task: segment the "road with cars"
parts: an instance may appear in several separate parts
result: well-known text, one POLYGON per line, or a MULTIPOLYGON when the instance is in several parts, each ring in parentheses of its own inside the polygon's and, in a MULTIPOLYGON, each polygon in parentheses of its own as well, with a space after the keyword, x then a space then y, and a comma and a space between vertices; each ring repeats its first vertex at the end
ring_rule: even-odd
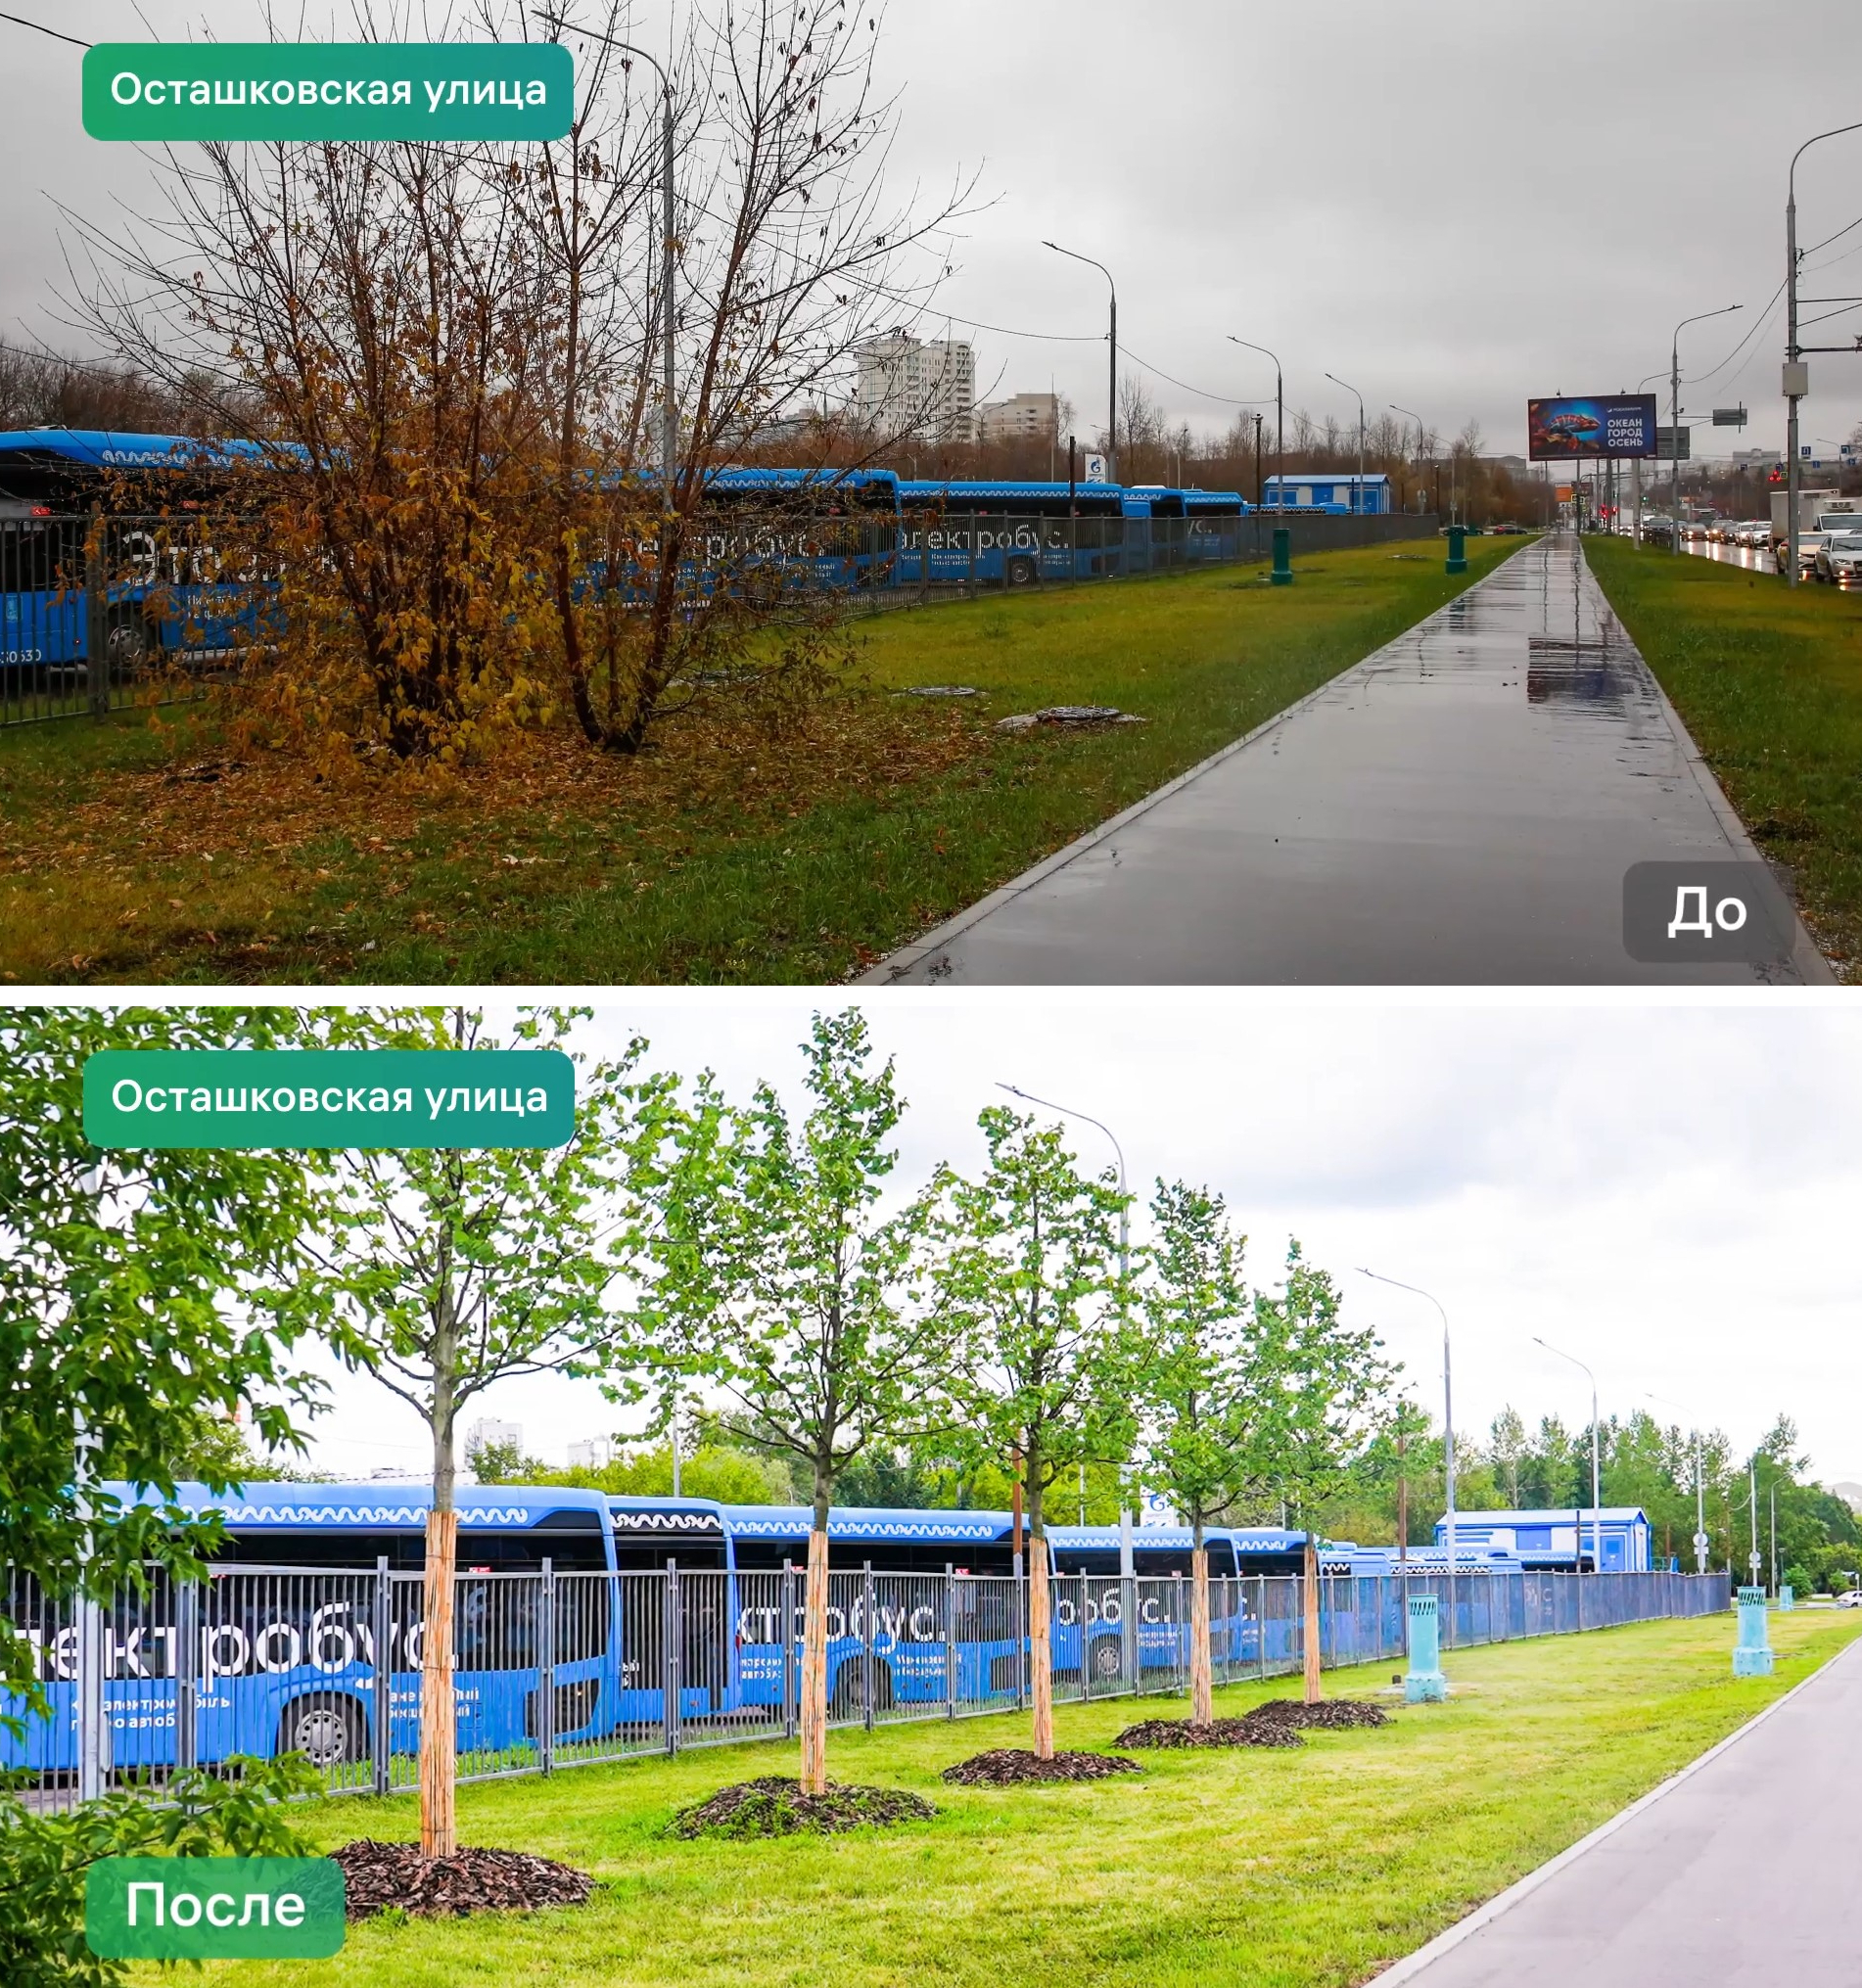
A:
POLYGON ((1787 907, 1792 956, 1774 964, 1630 957, 1624 939, 1626 871, 1639 861, 1761 862, 1760 857, 1567 534, 1526 546, 1458 599, 1265 725, 880 964, 866 978, 875 983, 971 985, 1294 984, 1413 985, 1828 982, 1831 972, 1787 907))
POLYGON ((1386 1988, 1851 1988, 1862 1975, 1856 1952, 1852 1889, 1862 1851, 1862 1647, 1853 1641, 1810 1680, 1701 1761, 1430 1945, 1376 1978, 1386 1988))

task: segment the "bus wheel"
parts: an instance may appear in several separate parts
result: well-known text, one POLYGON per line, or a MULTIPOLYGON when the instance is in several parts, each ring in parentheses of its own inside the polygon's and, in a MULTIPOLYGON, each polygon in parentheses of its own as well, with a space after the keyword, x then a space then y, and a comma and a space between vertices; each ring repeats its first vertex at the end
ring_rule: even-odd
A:
POLYGON ((1006 567, 1007 583, 1011 588, 1031 585, 1035 578, 1035 569, 1033 560, 1026 557, 1010 557, 1006 567))
POLYGON ((111 672, 118 678, 138 673, 148 663, 153 646, 147 625, 138 614, 121 614, 112 620, 106 634, 106 656, 111 672))
MULTIPOLYGON (((836 1678, 832 1708, 835 1716, 850 1717, 863 1714, 866 1708, 864 1666, 858 1658, 843 1663, 836 1678)), ((873 1710, 878 1713, 890 1709, 893 1701, 890 1666, 876 1660, 872 1666, 873 1684, 873 1710)))
POLYGON ((280 1719, 278 1752, 301 1752, 319 1772, 345 1766, 363 1758, 366 1751, 361 1721, 353 1704, 347 1699, 324 1697, 301 1699, 287 1708, 280 1719))

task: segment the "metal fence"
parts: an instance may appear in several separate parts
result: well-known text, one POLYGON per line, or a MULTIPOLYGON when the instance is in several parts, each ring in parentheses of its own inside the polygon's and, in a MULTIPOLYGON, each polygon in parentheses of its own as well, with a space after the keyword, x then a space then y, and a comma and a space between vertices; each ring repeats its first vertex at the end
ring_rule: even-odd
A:
MULTIPOLYGON (((1434 535, 1433 516, 1280 514, 1269 511, 1229 517, 1141 518, 924 513, 808 529, 787 518, 763 521, 741 516, 698 540, 690 603, 694 612, 720 589, 764 596, 764 611, 804 613, 824 595, 855 613, 1268 560, 1277 522, 1287 525, 1295 553, 1434 535)), ((259 652, 265 588, 230 568, 249 565, 250 554, 221 556, 209 517, 66 515, 0 519, 0 726, 173 702, 259 652)))
POLYGON ((64 514, 0 520, 0 725, 112 712, 188 697, 250 651, 263 593, 215 549, 211 522, 196 516, 64 514))
MULTIPOLYGON (((17 1581, 5 1590, 7 1619, 28 1647, 51 1716, 0 1697, 22 1732, 0 1732, 0 1763, 34 1807, 62 1807, 116 1780, 161 1787, 176 1768, 299 1750, 317 1765, 331 1790, 389 1792, 417 1784, 425 1577, 382 1563, 371 1569, 226 1567, 201 1583, 153 1582, 104 1602, 78 1602, 17 1581)), ((805 1571, 556 1572, 460 1574, 455 1595, 455 1726, 460 1780, 483 1780, 797 1733, 805 1571)), ((1030 1691, 1027 1585, 1014 1577, 890 1572, 869 1567, 829 1576, 829 1717, 839 1727, 971 1716, 1025 1707, 1030 1691)), ((1437 1595, 1446 1649, 1727 1610, 1732 1595, 1726 1575, 1478 1573, 1322 1579, 1320 1596, 1321 1664, 1332 1668, 1403 1656, 1409 1594, 1437 1595)), ((1078 1575, 1053 1579, 1050 1645, 1056 1702, 1187 1690, 1190 1582, 1187 1579, 1078 1575)), ((1212 1579, 1211 1642, 1217 1683, 1266 1679, 1303 1667, 1302 1583, 1293 1575, 1212 1579)))

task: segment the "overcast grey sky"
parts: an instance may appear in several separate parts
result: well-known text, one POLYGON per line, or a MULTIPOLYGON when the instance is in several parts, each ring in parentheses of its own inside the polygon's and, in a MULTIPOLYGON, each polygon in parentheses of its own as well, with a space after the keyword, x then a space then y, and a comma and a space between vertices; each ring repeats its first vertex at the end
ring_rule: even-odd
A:
MULTIPOLYGON (((1862 1479, 1862 1282, 1853 1211, 1862 1203, 1862 1014, 1826 1005, 1652 1006, 1532 997, 1480 1006, 1331 996, 1062 994, 1046 991, 970 996, 891 992, 864 1004, 909 1102, 898 1178, 908 1190, 943 1157, 963 1169, 981 1163, 975 1119, 1001 1080, 1104 1119, 1123 1142, 1134 1185, 1146 1194, 1158 1174, 1217 1186, 1249 1235, 1250 1274, 1272 1283, 1291 1233, 1344 1283, 1350 1317, 1378 1326, 1417 1397, 1440 1417, 1440 1326, 1429 1305, 1353 1274, 1364 1265, 1435 1293, 1453 1322, 1457 1424, 1481 1436, 1502 1406, 1588 1421, 1584 1377, 1532 1343, 1539 1334, 1596 1368, 1605 1413, 1629 1414, 1654 1390, 1750 1446, 1781 1409, 1792 1412, 1826 1480, 1862 1479)), ((666 991, 603 998, 588 1043, 614 1049, 634 1030, 650 1039, 654 1063, 688 1073, 711 1064, 737 1096, 761 1074, 794 1093, 811 1011, 820 995, 666 991)), ((341 1472, 426 1464, 419 1424, 382 1388, 345 1376, 336 1413, 317 1424, 315 1456, 341 1472)), ((521 1420, 532 1452, 560 1461, 569 1441, 614 1429, 618 1418, 587 1382, 508 1385, 472 1410, 521 1420)), ((1112 1158, 1101 1134, 1077 1125, 1078 1154, 1094 1169, 1112 1158)))
MULTIPOLYGON (((1493 449, 1521 449, 1528 393, 1616 392, 1664 369, 1678 318, 1738 301, 1746 313, 1684 333, 1684 374, 1704 375, 1684 405, 1746 400, 1751 429, 1701 433, 1699 449, 1783 444, 1782 305, 1732 363, 1713 371, 1764 312, 1783 276, 1786 163, 1801 138, 1855 117, 1862 14, 1854 0, 1633 0, 1469 6, 1466 0, 1185 0, 1152 9, 1100 0, 901 0, 886 21, 882 68, 904 93, 895 173, 936 190, 960 166, 978 168, 995 205, 969 222, 939 308, 989 324, 1086 339, 1056 344, 976 330, 979 387, 1068 392, 1084 425, 1103 420, 1103 285, 1096 273, 1041 249, 1048 236, 1109 264, 1120 282, 1122 341, 1142 359, 1210 395, 1271 396, 1271 370, 1224 340, 1231 331, 1280 352, 1290 403, 1355 420, 1355 402, 1323 374, 1352 381, 1374 411, 1398 401, 1449 432, 1477 417, 1493 449)), ((0 23, 6 114, 0 119, 0 336, 61 338, 48 295, 62 265, 49 193, 94 213, 142 174, 134 153, 91 143, 79 129, 76 51, 0 23)), ((15 0, 10 9, 88 39, 178 37, 204 18, 228 38, 251 33, 257 0, 141 1, 86 0, 15 0)), ((1862 215, 1862 132, 1813 150, 1799 173, 1801 241, 1814 244, 1862 215)), ((1862 356, 1815 359, 1803 439, 1839 441, 1862 415, 1862 356)), ((1811 295, 1844 294, 1862 270, 1862 228, 1812 259, 1811 295)), ((1221 427, 1233 409, 1149 376, 1171 414, 1221 427)), ((641 32, 664 34, 664 6, 639 9, 641 32)), ((1833 344, 1861 311, 1805 337, 1833 344)))

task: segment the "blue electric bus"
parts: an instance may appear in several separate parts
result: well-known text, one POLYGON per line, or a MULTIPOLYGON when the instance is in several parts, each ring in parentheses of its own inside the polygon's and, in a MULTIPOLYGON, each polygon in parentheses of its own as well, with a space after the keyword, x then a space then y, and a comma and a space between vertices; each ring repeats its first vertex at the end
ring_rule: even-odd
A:
MULTIPOLYGON (((144 1595, 129 1590, 103 1612, 105 1707, 115 1769, 163 1769, 176 1764, 178 1719, 192 1721, 190 1755, 201 1764, 297 1749, 327 1772, 363 1760, 385 1708, 392 1753, 415 1750, 420 1688, 425 1530, 433 1500, 428 1484, 261 1484, 216 1498, 199 1483, 178 1487, 183 1510, 223 1513, 224 1541, 204 1583, 179 1586, 158 1577, 144 1595)), ((612 1731, 623 1721, 621 1593, 605 1497, 585 1490, 489 1487, 459 1489, 455 1698, 460 1754, 487 1757, 534 1746, 543 1727, 565 1743, 612 1731), (556 1571, 546 1651, 535 1574, 547 1563, 556 1571), (554 1691, 547 1709, 537 1703, 546 1656, 554 1691)), ((31 1646, 52 1716, 27 1718, 23 1702, 0 1696, 0 1710, 24 1721, 23 1738, 0 1730, 0 1768, 60 1772, 74 1767, 79 1628, 73 1604, 16 1593, 5 1610, 31 1646)))
POLYGON ((90 557, 102 559, 107 592, 102 624, 107 658, 114 673, 128 676, 156 660, 219 656, 241 643, 256 607, 250 585, 226 578, 196 518, 223 494, 229 471, 264 453, 254 443, 102 431, 52 429, 0 434, 0 663, 12 676, 66 670, 88 662, 91 634, 87 578, 90 557), (105 518, 102 543, 92 544, 92 513, 105 518))

